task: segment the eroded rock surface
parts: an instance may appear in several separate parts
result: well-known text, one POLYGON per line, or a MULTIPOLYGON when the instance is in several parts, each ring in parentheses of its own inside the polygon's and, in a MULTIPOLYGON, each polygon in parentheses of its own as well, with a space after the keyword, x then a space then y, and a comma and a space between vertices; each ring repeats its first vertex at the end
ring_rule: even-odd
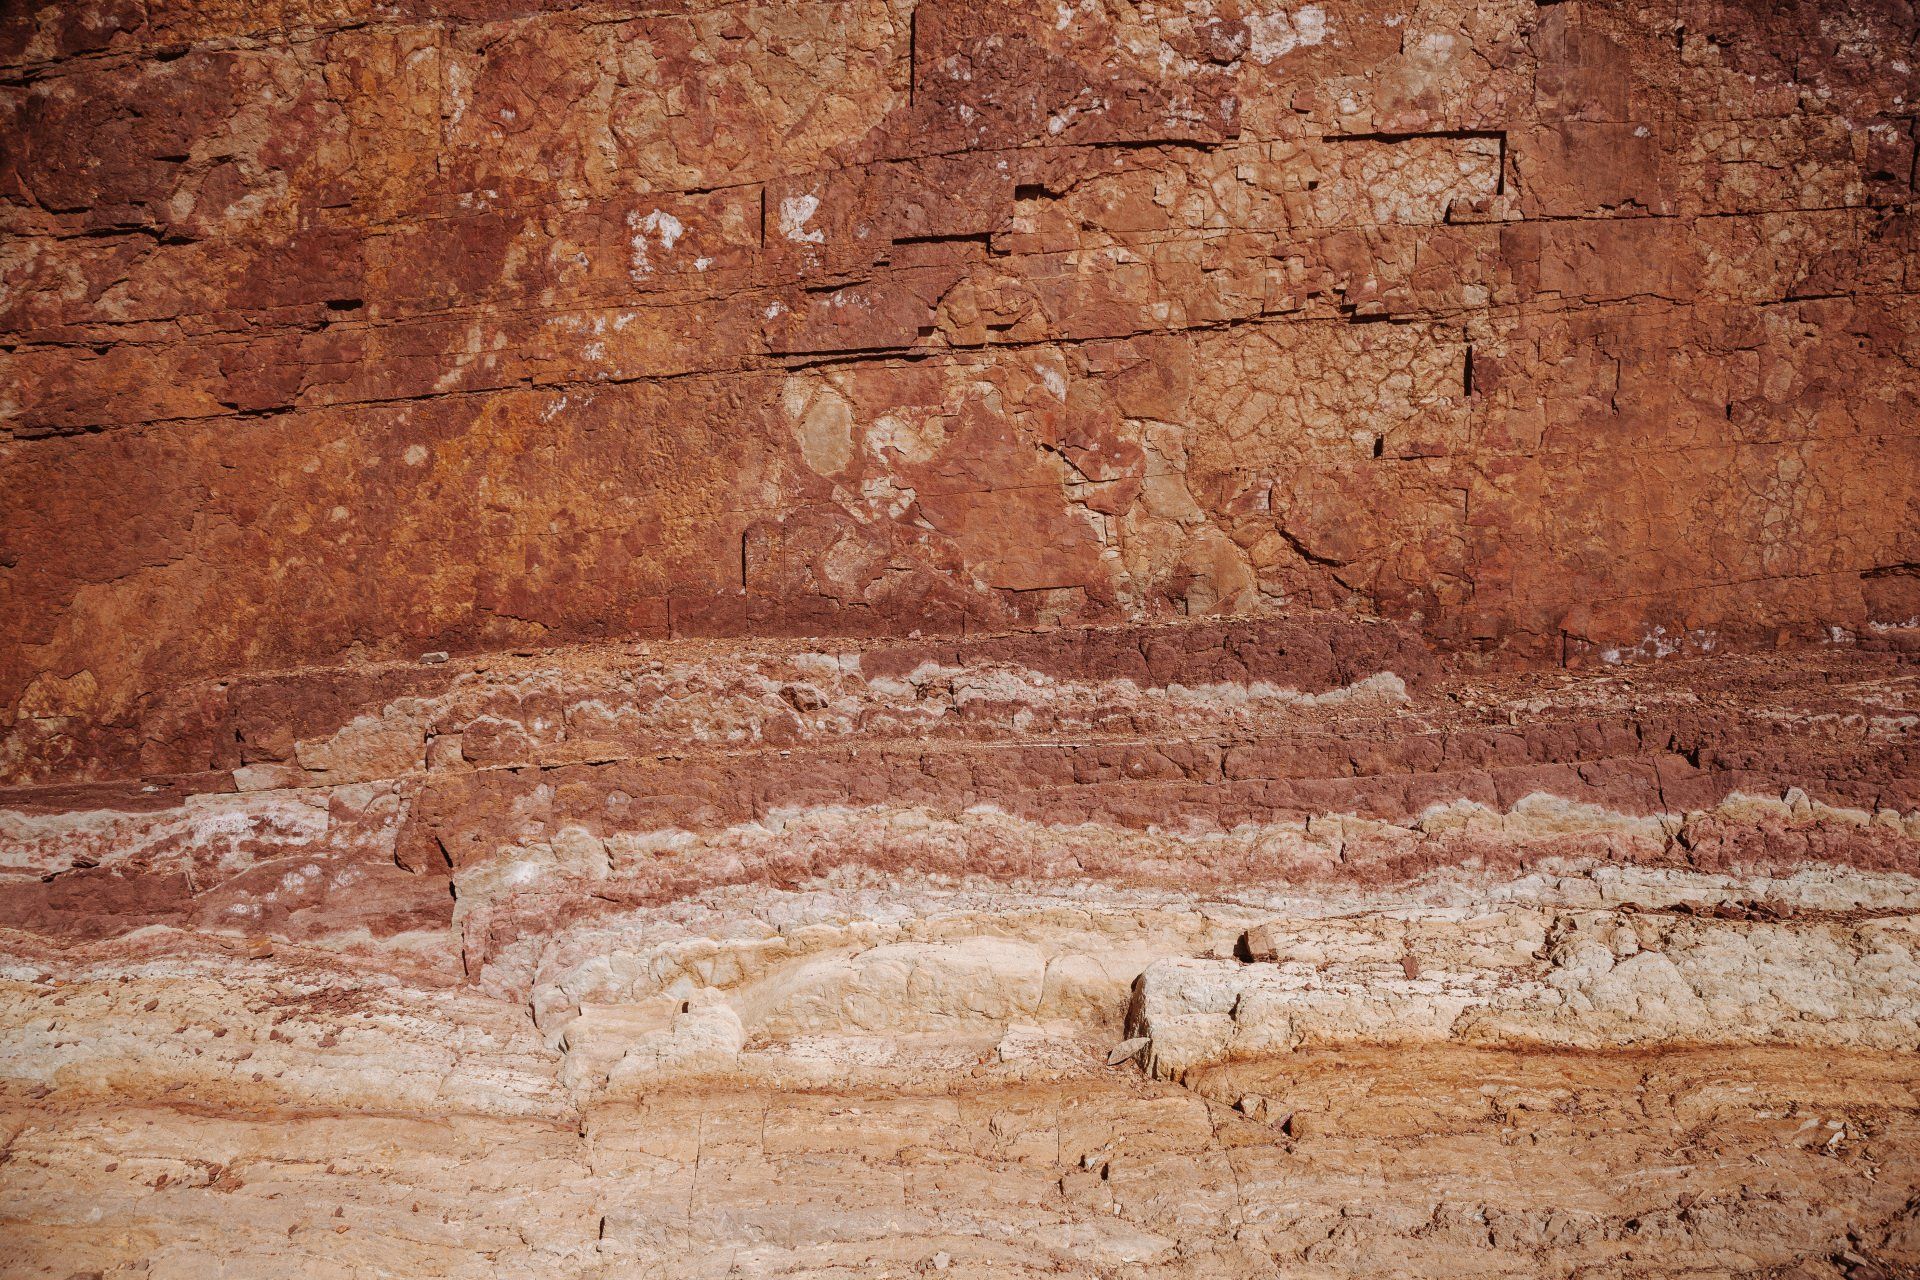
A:
POLYGON ((1920 310, 1915 304, 1916 15, 1910 5, 1658 3, 601 3, 97 0, 0 11, 0 1272, 40 1276, 1596 1276, 1894 1277, 1920 1272, 1920 310))
POLYGON ((0 825, 8 1227, 32 1273, 188 1273, 216 1255, 244 1274, 801 1275, 956 1270, 964 1274, 1459 1274, 1894 1273, 1919 1261, 1920 791, 1911 660, 1857 649, 1490 677, 1436 662, 1403 630, 1331 616, 912 642, 672 642, 274 675, 222 689, 223 724, 249 762, 163 778, 14 787, 0 825))
MULTIPOLYGON (((1913 10, 1904 0, 1848 5, 1667 3, 1169 4, 859 0, 831 4, 183 3, 101 2, 20 7, 0 37, 0 318, 8 589, 0 698, 29 713, 13 751, 57 750, 59 721, 132 723, 183 678, 606 636, 894 633, 1325 606, 1404 619, 1447 643, 1509 657, 1588 660, 1789 639, 1874 637, 1917 620, 1913 10)), ((164 769, 177 731, 141 746, 164 769)))

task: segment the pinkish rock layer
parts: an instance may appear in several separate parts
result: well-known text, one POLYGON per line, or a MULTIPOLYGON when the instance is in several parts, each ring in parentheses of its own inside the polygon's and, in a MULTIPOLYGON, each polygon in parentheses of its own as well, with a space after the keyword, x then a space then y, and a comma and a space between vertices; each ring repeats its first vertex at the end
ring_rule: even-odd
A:
POLYGON ((1897 1267, 1913 1257, 1915 1055, 1920 1052, 1920 810, 1911 659, 1893 652, 1692 659, 1597 673, 1469 675, 1433 661, 1403 630, 1332 618, 1033 633, 950 642, 654 643, 275 676, 216 688, 191 771, 115 778, 110 757, 7 792, 0 818, 0 1033, 16 1231, 38 1272, 217 1256, 244 1270, 342 1273, 398 1255, 423 1275, 807 1275, 890 1266, 1020 1273, 1087 1266, 1097 1274, 1248 1275, 1302 1262, 1344 1276, 1389 1253, 1422 1274, 1478 1264, 1531 1276, 1583 1261, 1628 1276, 1736 1265, 1897 1267), (1577 1120, 1538 1139, 1576 1179, 1482 1173, 1530 1106, 1577 1120), (1658 1078, 1690 1120, 1649 1119, 1631 1081, 1658 1078), (329 1144, 334 1173, 279 1173, 280 1151, 329 1144), (1768 1196, 1809 1204, 1804 1221, 1766 1225, 1768 1196), (903 1177, 944 1207, 903 1217, 903 1177), (1722 1175, 1727 1160, 1770 1171, 1763 1185, 1722 1175), (1343 1092, 1357 1062, 1380 1093, 1343 1092))

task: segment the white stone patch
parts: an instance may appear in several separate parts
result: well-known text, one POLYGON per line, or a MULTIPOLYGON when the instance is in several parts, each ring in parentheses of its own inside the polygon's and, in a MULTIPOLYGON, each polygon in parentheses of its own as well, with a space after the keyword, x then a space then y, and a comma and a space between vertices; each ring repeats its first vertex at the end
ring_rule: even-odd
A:
POLYGON ((1067 383, 1061 372, 1053 367, 1044 365, 1036 365, 1035 370, 1048 391, 1057 399, 1064 403, 1067 399, 1067 383))
POLYGON ((1687 649, 1704 654, 1710 653, 1717 647, 1719 638, 1716 632, 1710 629, 1693 629, 1678 633, 1671 633, 1663 626, 1656 626, 1643 636, 1640 642, 1630 647, 1610 647, 1600 653, 1602 661, 1614 666, 1631 660, 1666 658, 1687 649))
MULTIPOLYGON (((1190 687, 1175 681, 1162 689, 1150 688, 1130 691, 1149 701, 1159 699, 1184 707, 1269 709, 1275 706, 1311 708, 1335 705, 1352 700, 1379 700, 1391 705, 1404 705, 1409 697, 1404 681, 1394 673, 1381 671, 1349 685, 1313 695, 1265 681, 1212 683, 1190 687)), ((1130 686, 1134 682, 1123 680, 1113 683, 1130 686)))
POLYGON ((824 233, 818 229, 808 229, 805 224, 810 221, 819 210, 820 201, 817 195, 809 193, 801 196, 784 198, 781 203, 779 215, 780 232, 788 240, 797 243, 808 243, 819 244, 824 242, 824 233))
POLYGON ((947 432, 943 423, 937 419, 917 421, 888 414, 877 418, 867 429, 866 437, 868 449, 877 456, 883 457, 890 452, 910 464, 925 463, 937 454, 945 442, 947 432))
POLYGON ((1675 1045, 1797 1044, 1910 1052, 1920 1041, 1920 1023, 1908 994, 1920 970, 1920 952, 1910 920, 1749 927, 1717 920, 1512 908, 1462 923, 1440 916, 1317 922, 1279 921, 1269 928, 1276 958, 1256 965, 1216 959, 1164 959, 1147 966, 1136 990, 1127 1031, 1151 1038, 1144 1057, 1149 1074, 1168 1079, 1206 1063, 1283 1054, 1302 1044, 1394 1044, 1455 1042, 1508 1046, 1571 1046, 1590 1050, 1675 1045))
POLYGON ((672 214, 656 209, 644 215, 636 211, 628 213, 627 225, 634 233, 630 239, 631 248, 629 274, 636 280, 652 272, 649 244, 649 236, 657 237, 662 253, 670 253, 684 233, 684 224, 672 214))
POLYGON ((1098 10, 1097 0, 1079 0, 1078 4, 1061 2, 1056 4, 1056 29, 1063 31, 1069 29, 1077 17, 1090 16, 1098 10))
POLYGON ((1421 36, 1414 43, 1410 52, 1422 61, 1435 64, 1445 62, 1451 58, 1458 42, 1454 36, 1439 32, 1430 32, 1421 36))
POLYGON ((458 127, 471 101, 470 92, 471 87, 469 73, 459 62, 449 62, 445 69, 445 86, 447 99, 451 108, 448 115, 448 127, 458 127))
POLYGON ((861 496, 870 504, 884 511, 889 518, 898 519, 908 511, 917 499, 917 492, 911 486, 901 486, 887 475, 863 479, 861 486, 861 496))
POLYGON ((296 870, 283 874, 279 881, 277 890, 269 892, 266 896, 270 899, 276 897, 280 893, 299 893, 320 876, 320 867, 309 864, 296 870))
POLYGON ((1325 10, 1316 5, 1305 5, 1290 14, 1284 11, 1252 16, 1247 19, 1250 42, 1249 52, 1256 62, 1266 66, 1298 48, 1320 45, 1329 33, 1325 10))

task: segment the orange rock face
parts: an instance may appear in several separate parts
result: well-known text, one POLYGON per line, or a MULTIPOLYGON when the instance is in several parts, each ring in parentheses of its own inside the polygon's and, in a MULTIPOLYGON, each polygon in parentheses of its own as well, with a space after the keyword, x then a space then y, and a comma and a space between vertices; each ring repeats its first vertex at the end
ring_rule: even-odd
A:
POLYGON ((905 632, 1330 607, 1402 618, 1449 647, 1549 661, 1856 633, 1917 615, 1912 11, 1905 5, 1439 6, 734 4, 643 12, 523 4, 144 7, 129 3, 23 11, 6 27, 3 141, 7 639, 0 699, 98 719, 185 678, 320 662, 615 635, 905 632))
POLYGON ((923 1274, 1893 1276, 1920 1265, 1920 132, 1920 16, 1909 1, 662 0, 55 0, 0 7, 0 1226, 30 1274, 624 1276, 923 1274))

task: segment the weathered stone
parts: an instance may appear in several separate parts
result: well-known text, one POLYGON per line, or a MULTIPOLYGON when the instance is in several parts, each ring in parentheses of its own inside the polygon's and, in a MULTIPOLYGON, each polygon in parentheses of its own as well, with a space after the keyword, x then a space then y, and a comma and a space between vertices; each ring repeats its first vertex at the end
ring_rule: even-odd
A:
POLYGON ((1905 1275, 1920 1267, 1920 569, 1920 340, 1913 5, 1607 0, 1380 5, 913 0, 49 2, 0 11, 0 1121, 9 1274, 552 1276, 1905 1275))

